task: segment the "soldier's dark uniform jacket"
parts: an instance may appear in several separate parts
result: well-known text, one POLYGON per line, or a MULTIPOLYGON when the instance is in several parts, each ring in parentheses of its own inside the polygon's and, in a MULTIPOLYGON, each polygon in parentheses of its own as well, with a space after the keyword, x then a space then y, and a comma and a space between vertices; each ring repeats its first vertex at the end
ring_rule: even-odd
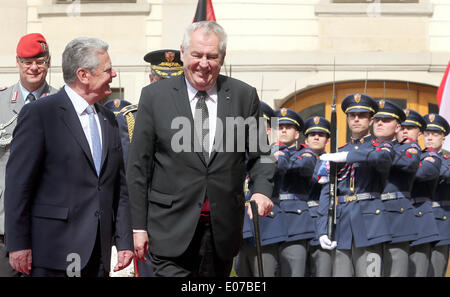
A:
MULTIPOLYGON (((318 213, 318 209, 320 198, 320 194, 323 184, 318 184, 319 176, 318 171, 322 162, 317 160, 314 171, 309 188, 309 199, 307 203, 309 208, 310 215, 314 222, 313 227, 314 225, 315 234, 314 238, 309 241, 309 246, 319 246, 320 244, 318 239, 320 234, 319 234, 317 226, 318 213)), ((330 126, 330 122, 324 118, 317 116, 308 118, 305 122, 305 126, 304 131, 305 136, 311 133, 316 132, 326 133, 329 137, 331 135, 330 126)), ((320 155, 316 156, 319 157, 320 155)))
MULTIPOLYGON (((260 227, 260 233, 261 245, 263 246, 275 243, 284 242, 287 237, 287 230, 280 206, 278 197, 274 195, 271 199, 274 205, 273 209, 266 217, 262 217, 259 219, 260 227)), ((249 207, 247 204, 244 218, 243 235, 243 239, 247 240, 251 245, 256 246, 254 240, 255 232, 254 227, 247 214, 247 208, 249 207)), ((260 101, 262 115, 270 124, 270 121, 275 115, 271 107, 265 103, 260 101)), ((245 183, 244 189, 246 202, 250 200, 252 193, 251 191, 252 183, 247 176, 245 183)), ((272 155, 280 148, 276 145, 272 145, 271 151, 272 155)), ((277 179, 275 178, 275 184, 277 183, 277 179)))
MULTIPOLYGON (((439 177, 436 190, 432 198, 432 208, 439 232, 439 240, 434 245, 439 246, 450 244, 450 166, 450 156, 445 154, 442 151, 438 153, 441 163, 439 177)), ((445 136, 448 136, 450 129, 448 122, 441 116, 437 114, 428 114, 423 117, 427 125, 426 130, 437 131, 443 132, 445 136)))
MULTIPOLYGON (((417 234, 415 226, 414 209, 410 200, 410 193, 415 175, 419 165, 421 148, 416 142, 404 143, 406 140, 399 142, 395 139, 392 143, 394 156, 387 183, 381 196, 386 211, 389 217, 392 239, 392 243, 406 242, 416 239, 417 234)), ((418 123, 417 126, 424 126, 423 118, 418 114, 413 111, 405 113, 398 105, 387 100, 378 100, 379 109, 374 118, 391 118, 395 119, 400 123, 404 123, 407 119, 409 123, 418 123)))
POLYGON ((413 203, 415 215, 417 235, 417 239, 411 242, 411 246, 414 246, 439 240, 439 232, 433 213, 431 200, 436 188, 439 179, 441 163, 441 159, 437 153, 429 148, 422 151, 421 158, 411 193, 411 198, 413 203))
POLYGON ((386 186, 381 196, 384 203, 385 211, 389 214, 392 237, 392 243, 404 242, 416 239, 417 233, 415 226, 414 209, 410 200, 411 195, 410 193, 417 170, 419 166, 421 150, 419 145, 415 142, 407 143, 400 143, 395 139, 392 143, 395 154, 393 162, 386 186))
MULTIPOLYGON (((271 198, 274 205, 272 211, 267 216, 259 218, 259 222, 261 245, 262 246, 286 241, 287 237, 287 226, 283 215, 278 196, 275 191, 271 198)), ((248 240, 248 242, 254 246, 256 246, 254 240, 255 232, 254 227, 247 214, 246 214, 244 219, 243 238, 248 240)), ((251 190, 252 184, 249 179, 249 189, 246 195, 246 201, 250 200, 252 194, 251 190)), ((275 174, 274 180, 275 188, 280 179, 280 177, 277 170, 275 174)), ((278 146, 272 146, 272 154, 278 150, 278 146)))
MULTIPOLYGON (((339 152, 348 152, 346 163, 338 165, 338 176, 335 238, 338 249, 348 250, 352 248, 352 240, 357 248, 371 246, 376 244, 390 241, 391 237, 388 218, 381 199, 381 193, 384 189, 393 159, 392 143, 377 143, 371 134, 360 139, 355 139, 339 148, 339 152)), ((355 112, 368 112, 375 113, 379 110, 376 102, 369 96, 362 94, 351 94, 345 98, 341 106, 344 113, 355 112)), ((320 235, 327 234, 327 220, 329 200, 329 183, 322 188, 320 199, 318 226, 320 235)))
POLYGON ((436 192, 433 198, 432 204, 434 216, 435 217, 439 232, 439 240, 436 244, 436 246, 446 245, 450 244, 450 156, 440 152, 439 155, 441 159, 441 164, 439 180, 436 192))
POLYGON ((283 155, 279 155, 277 176, 279 183, 276 182, 274 188, 274 195, 279 194, 280 206, 284 214, 287 226, 288 237, 286 241, 291 241, 315 238, 314 222, 309 213, 308 203, 309 197, 309 189, 317 158, 316 154, 312 150, 303 144, 298 150, 294 147, 282 149, 283 155))

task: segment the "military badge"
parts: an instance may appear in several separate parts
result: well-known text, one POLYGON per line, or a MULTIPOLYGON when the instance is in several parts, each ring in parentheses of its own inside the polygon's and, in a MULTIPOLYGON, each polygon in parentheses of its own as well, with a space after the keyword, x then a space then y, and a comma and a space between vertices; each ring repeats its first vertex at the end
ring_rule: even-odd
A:
POLYGON ((410 110, 409 109, 406 109, 404 110, 406 117, 409 117, 410 110))
POLYGON ((280 111, 280 112, 282 116, 286 116, 287 112, 287 108, 282 108, 280 111))
POLYGON ((40 42, 40 45, 43 51, 46 52, 48 51, 48 45, 46 43, 42 42, 40 42))
POLYGON ((171 51, 167 51, 169 52, 165 52, 164 55, 165 58, 167 62, 173 62, 175 58, 175 53, 171 51))
POLYGON ((120 107, 120 100, 118 99, 114 99, 114 101, 113 102, 115 107, 118 108, 120 107))
POLYGON ((12 98, 11 99, 11 103, 16 103, 18 96, 18 91, 16 91, 15 93, 14 91, 12 98))
POLYGON ((385 105, 385 99, 384 101, 383 99, 379 101, 379 105, 381 109, 382 108, 383 109, 385 105))
POLYGON ((318 125, 320 121, 320 118, 317 116, 315 116, 314 119, 313 118, 315 124, 318 125))
POLYGON ((430 114, 429 117, 430 122, 433 122, 435 118, 435 114, 430 114))
POLYGON ((356 103, 359 103, 361 99, 361 94, 357 93, 358 94, 354 94, 354 99, 356 103))

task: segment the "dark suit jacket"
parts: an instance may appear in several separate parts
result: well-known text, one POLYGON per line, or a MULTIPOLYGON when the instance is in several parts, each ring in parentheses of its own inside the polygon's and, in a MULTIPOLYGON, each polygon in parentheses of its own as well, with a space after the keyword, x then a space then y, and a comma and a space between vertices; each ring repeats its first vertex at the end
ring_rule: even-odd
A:
MULTIPOLYGON (((231 147, 231 151, 219 152, 215 149, 210 156, 208 165, 204 162, 201 152, 194 152, 194 144, 197 139, 194 132, 193 118, 189 103, 184 75, 178 77, 160 81, 143 88, 139 104, 127 168, 127 176, 133 225, 133 229, 147 229, 149 234, 149 250, 156 255, 174 257, 181 255, 187 248, 193 237, 199 218, 205 196, 209 198, 213 236, 217 253, 223 259, 230 259, 237 254, 241 242, 244 211, 243 184, 246 172, 245 151, 236 151, 238 137, 245 140, 245 146, 248 150, 248 133, 261 138, 266 145, 267 139, 264 126, 260 129, 258 125, 248 129, 247 137, 239 136, 237 124, 227 130, 226 117, 241 117, 248 120, 253 116, 257 123, 260 115, 260 103, 255 88, 235 79, 219 75, 217 82, 218 101, 217 117, 223 124, 223 131, 217 126, 215 138, 215 144, 224 148, 231 147), (192 151, 177 152, 173 149, 172 142, 187 145, 192 151), (176 118, 190 125, 180 126, 171 121, 176 118), (180 140, 180 136, 183 131, 192 137, 180 140)), ((253 192, 271 197, 273 187, 274 163, 260 163, 261 150, 248 153, 249 174, 254 182, 253 192)), ((269 148, 265 155, 271 154, 269 148)))
POLYGON ((6 244, 8 252, 32 248, 33 265, 46 268, 65 270, 72 260, 66 257, 73 252, 80 255, 82 269, 89 259, 96 239, 97 227, 100 231, 102 260, 109 272, 112 239, 114 235, 118 250, 133 250, 132 233, 129 206, 119 134, 114 114, 96 103, 102 134, 102 164, 100 177, 97 176, 90 149, 76 112, 64 89, 58 93, 25 105, 20 112, 11 147, 11 153, 6 170, 5 214, 6 236, 6 244))

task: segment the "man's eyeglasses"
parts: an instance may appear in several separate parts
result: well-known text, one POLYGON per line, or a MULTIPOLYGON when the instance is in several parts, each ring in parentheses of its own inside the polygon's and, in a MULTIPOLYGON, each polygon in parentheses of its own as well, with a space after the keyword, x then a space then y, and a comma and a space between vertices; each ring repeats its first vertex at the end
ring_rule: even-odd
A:
POLYGON ((48 64, 49 60, 47 59, 32 60, 19 58, 19 61, 24 67, 29 68, 35 63, 38 67, 43 67, 48 64))

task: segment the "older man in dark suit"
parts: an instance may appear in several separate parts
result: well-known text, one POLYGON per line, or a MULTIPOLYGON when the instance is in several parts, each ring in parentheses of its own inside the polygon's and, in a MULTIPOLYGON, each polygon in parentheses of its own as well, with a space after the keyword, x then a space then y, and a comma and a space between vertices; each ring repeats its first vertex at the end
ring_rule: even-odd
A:
POLYGON ((97 38, 78 38, 71 41, 64 49, 62 67, 66 85, 56 94, 26 105, 20 112, 11 147, 11 154, 7 165, 5 203, 6 247, 10 254, 10 264, 16 270, 34 276, 108 276, 113 236, 118 250, 118 263, 114 270, 125 268, 131 261, 133 253, 130 213, 119 134, 114 114, 96 102, 112 93, 109 84, 116 75, 107 51, 108 45, 97 38))
POLYGON ((219 74, 226 53, 226 33, 216 22, 200 22, 191 24, 186 30, 181 48, 181 55, 184 66, 184 75, 155 83, 143 88, 127 167, 127 175, 134 232, 135 253, 140 260, 149 251, 156 276, 229 276, 233 257, 237 254, 241 243, 244 209, 243 185, 245 174, 245 161, 247 150, 249 175, 254 182, 252 196, 259 206, 259 215, 264 216, 270 212, 273 206, 270 198, 273 188, 274 163, 264 162, 262 155, 269 155, 270 151, 265 133, 264 125, 259 125, 260 107, 256 89, 242 82, 219 74), (252 140, 261 139, 267 147, 264 154, 252 140), (248 123, 253 121, 254 125, 240 125, 238 119, 231 127, 229 119, 238 118, 248 123), (232 134, 242 128, 246 128, 242 136, 232 134), (241 140, 246 149, 238 149, 241 140))

